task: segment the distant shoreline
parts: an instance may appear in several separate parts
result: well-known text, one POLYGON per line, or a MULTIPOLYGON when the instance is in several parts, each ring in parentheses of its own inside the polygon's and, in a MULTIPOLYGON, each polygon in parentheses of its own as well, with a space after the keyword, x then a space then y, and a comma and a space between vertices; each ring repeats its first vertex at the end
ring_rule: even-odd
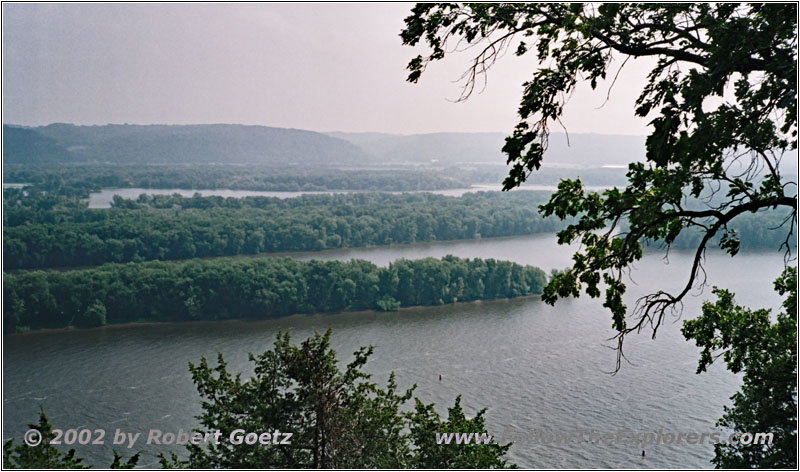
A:
POLYGON ((541 294, 531 294, 510 298, 501 298, 465 301, 436 305, 420 305, 401 307, 394 311, 362 310, 347 310, 329 313, 320 312, 312 313, 294 313, 289 315, 270 318, 256 318, 252 319, 242 318, 231 318, 215 320, 156 321, 151 320, 135 321, 111 322, 102 326, 81 328, 74 326, 69 326, 57 328, 39 328, 13 333, 4 333, 2 337, 57 334, 71 332, 86 332, 124 329, 149 326, 174 326, 228 323, 258 323, 295 318, 304 318, 318 316, 324 317, 348 314, 352 315, 367 314, 382 316, 391 316, 395 314, 410 313, 417 311, 448 306, 471 305, 485 303, 494 303, 529 299, 536 298, 541 298, 541 294))

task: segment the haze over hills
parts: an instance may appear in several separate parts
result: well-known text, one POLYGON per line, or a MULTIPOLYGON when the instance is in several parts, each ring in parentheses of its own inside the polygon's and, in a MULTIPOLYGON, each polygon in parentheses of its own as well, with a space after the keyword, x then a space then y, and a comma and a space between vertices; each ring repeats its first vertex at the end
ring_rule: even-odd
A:
MULTIPOLYGON (((79 163, 150 164, 241 164, 333 166, 340 165, 430 164, 444 165, 474 163, 504 165, 505 157, 501 151, 506 136, 501 133, 440 133, 409 135, 396 135, 380 133, 321 133, 312 131, 258 126, 221 124, 199 125, 126 125, 80 126, 59 123, 36 127, 4 126, 3 157, 5 162, 17 164, 79 163)), ((548 166, 595 167, 606 165, 624 165, 631 161, 644 159, 644 137, 574 134, 569 136, 569 146, 564 133, 553 133, 546 157, 548 166)))
MULTIPOLYGON (((381 161, 420 163, 482 163, 505 164, 506 157, 501 151, 507 134, 499 133, 439 133, 408 135, 398 135, 375 133, 353 133, 331 132, 330 136, 347 140, 359 146, 366 152, 381 161)), ((550 167, 582 167, 625 166, 632 161, 643 161, 645 157, 645 136, 582 134, 569 134, 553 132, 550 136, 548 149, 545 155, 546 165, 550 167)))
MULTIPOLYGON (((219 124, 195 125, 117 125, 85 126, 58 123, 37 127, 3 125, 3 161, 8 164, 50 164, 103 163, 132 165, 147 164, 230 164, 280 166, 311 166, 315 167, 409 165, 462 166, 470 164, 505 166, 506 156, 501 152, 506 135, 502 133, 438 133, 407 135, 372 133, 317 132, 313 131, 249 125, 219 124)), ((645 160, 645 136, 585 134, 568 134, 553 132, 550 137, 543 167, 557 173, 559 168, 626 167, 629 162, 645 160)), ((796 174, 797 160, 785 158, 780 166, 796 174)))
MULTIPOLYGON (((439 133, 404 135, 380 133, 323 133, 305 130, 246 125, 217 124, 201 125, 126 125, 78 126, 70 124, 56 123, 45 126, 31 127, 3 125, 3 162, 10 164, 67 164, 100 163, 136 165, 143 164, 215 164, 332 167, 380 167, 388 165, 433 165, 439 167, 473 165, 505 166, 506 156, 501 152, 506 136, 502 133, 439 133)), ((566 134, 553 132, 551 136, 543 165, 543 170, 557 173, 564 168, 626 167, 632 161, 645 161, 645 136, 586 134, 566 134)), ((782 159, 781 168, 786 172, 797 174, 796 157, 782 159)))
POLYGON ((91 162, 125 164, 252 164, 291 165, 362 164, 370 159, 361 149, 349 142, 312 131, 254 126, 220 124, 202 125, 124 125, 78 126, 70 124, 52 124, 47 126, 26 128, 4 125, 3 159, 7 163, 91 162))
POLYGON ((76 161, 76 157, 65 148, 52 139, 42 135, 34 130, 3 125, 3 161, 7 163, 68 163, 76 161))

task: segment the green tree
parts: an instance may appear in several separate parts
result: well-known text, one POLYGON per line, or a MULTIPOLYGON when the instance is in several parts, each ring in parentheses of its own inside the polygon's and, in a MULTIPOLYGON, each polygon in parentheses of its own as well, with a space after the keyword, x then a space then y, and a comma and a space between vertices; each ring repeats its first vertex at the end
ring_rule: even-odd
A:
POLYGON ((483 469, 516 468, 503 458, 512 444, 501 445, 496 443, 482 444, 450 444, 444 445, 436 443, 436 433, 449 432, 486 433, 484 414, 486 410, 481 410, 472 418, 467 418, 461 406, 461 396, 456 398, 454 406, 448 409, 448 417, 444 421, 436 412, 432 405, 416 400, 415 410, 411 413, 411 436, 417 448, 411 465, 413 467, 432 469, 459 469, 478 468, 483 469))
POLYGON ((390 468, 457 466, 466 468, 507 466, 504 456, 510 445, 491 444, 463 447, 435 446, 435 432, 485 432, 482 411, 472 420, 465 419, 458 399, 447 423, 440 420, 431 406, 417 401, 416 413, 403 412, 402 408, 412 396, 415 387, 400 392, 392 373, 385 388, 379 388, 363 370, 373 348, 360 348, 343 371, 338 368, 335 353, 330 346, 331 331, 317 334, 298 345, 292 344, 288 333, 278 335, 273 349, 258 356, 249 355, 255 366, 253 377, 243 381, 240 374, 230 374, 221 353, 214 368, 203 358, 198 365, 190 365, 194 381, 202 398, 201 431, 219 431, 225 439, 236 429, 248 431, 291 433, 290 444, 266 447, 258 445, 233 445, 223 440, 216 444, 188 446, 189 457, 185 461, 176 456, 160 458, 164 467, 223 468, 390 468), (450 450, 435 457, 429 450, 433 447, 450 450))
POLYGON ((377 306, 380 311, 396 311, 401 307, 401 303, 389 295, 385 295, 377 300, 377 306))
POLYGON ((797 354, 797 270, 789 267, 775 283, 775 290, 786 297, 783 304, 784 310, 771 320, 769 310, 752 310, 736 305, 732 292, 714 288, 717 301, 704 303, 701 317, 684 322, 682 330, 687 339, 693 339, 702 350, 697 373, 703 372, 717 358, 722 356, 729 370, 735 373, 743 372, 743 387, 732 397, 733 407, 725 407, 725 414, 718 425, 740 433, 773 433, 773 443, 766 445, 752 444, 716 445, 713 463, 719 468, 797 468, 797 354))
MULTIPOLYGON (((623 358, 623 341, 628 334, 650 329, 654 338, 666 315, 681 310, 683 298, 697 285, 704 283, 703 255, 713 243, 735 256, 740 247, 739 235, 731 226, 748 213, 769 212, 787 215, 779 226, 786 232, 780 246, 790 261, 790 245, 797 218, 797 180, 782 173, 781 158, 797 158, 797 5, 786 3, 580 4, 416 4, 401 33, 404 44, 426 43, 431 52, 410 60, 408 81, 417 82, 430 62, 441 60, 452 49, 476 51, 461 98, 466 99, 491 65, 510 47, 517 56, 535 55, 539 66, 525 84, 518 111, 520 120, 503 147, 511 171, 503 184, 504 191, 517 187, 542 166, 551 124, 560 122, 566 101, 579 82, 588 81, 593 89, 612 72, 615 80, 628 60, 649 57, 655 61, 632 113, 650 120, 652 130, 646 141, 646 162, 632 162, 628 167, 628 186, 599 192, 586 191, 580 180, 563 179, 549 201, 539 207, 542 215, 578 219, 557 233, 559 244, 582 243, 571 267, 552 276, 541 297, 550 304, 566 296, 604 297, 604 306, 610 310, 617 341, 617 370, 623 358), (643 256, 643 243, 661 243, 667 250, 680 234, 700 234, 690 241, 694 256, 685 285, 677 294, 661 290, 639 299, 630 314, 624 301, 626 271, 643 256)), ((754 416, 765 411, 761 400, 778 400, 796 388, 796 359, 770 348, 755 356, 740 320, 752 316, 764 332, 787 330, 788 320, 771 327, 763 311, 751 312, 735 306, 730 293, 718 291, 719 302, 707 306, 698 324, 689 324, 685 334, 707 348, 701 359, 701 371, 710 361, 708 347, 726 346, 731 351, 729 369, 743 372, 756 383, 745 385, 721 423, 743 431, 754 425, 754 416), (757 385, 763 370, 781 372, 765 385, 757 385)), ((715 464, 742 467, 769 463, 758 451, 718 447, 715 464)), ((797 419, 796 399, 766 416, 761 430, 780 430, 797 419)), ((796 456, 796 443, 787 441, 780 444, 783 457, 796 456)), ((793 344, 796 353, 796 339, 787 340, 776 334, 770 342, 793 344)), ((796 320, 796 304, 787 315, 796 320)))
POLYGON ((99 300, 95 300, 87 309, 81 318, 75 322, 79 327, 94 327, 106 325, 106 306, 99 300))

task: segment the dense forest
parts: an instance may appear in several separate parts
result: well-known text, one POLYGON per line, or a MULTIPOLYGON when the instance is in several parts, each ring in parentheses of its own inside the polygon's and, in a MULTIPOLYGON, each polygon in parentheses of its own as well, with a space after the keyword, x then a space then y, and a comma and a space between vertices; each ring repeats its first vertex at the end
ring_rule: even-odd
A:
MULTIPOLYGON (((243 255, 410 243, 430 241, 512 236, 557 231, 566 224, 554 218, 542 218, 536 208, 548 198, 548 193, 523 191, 507 193, 492 192, 472 193, 457 198, 428 194, 406 194, 366 193, 327 195, 309 195, 288 199, 264 197, 228 198, 219 197, 144 195, 135 200, 115 198, 111 209, 90 209, 75 195, 82 189, 60 188, 62 195, 32 188, 6 189, 3 215, 4 231, 3 246, 4 270, 91 266, 112 262, 132 262, 243 255)), ((788 217, 779 211, 740 215, 731 225, 741 240, 741 248, 779 248, 786 235, 785 231, 773 231, 788 217)), ((689 228, 672 245, 677 249, 693 247, 702 234, 689 228)), ((719 235, 711 243, 718 244, 719 235)))
MULTIPOLYGON (((28 183, 49 191, 57 190, 63 187, 84 187, 87 197, 89 191, 104 188, 207 189, 254 190, 265 191, 315 191, 338 190, 369 191, 401 191, 434 190, 467 187, 472 183, 486 183, 486 172, 398 168, 322 168, 298 166, 248 166, 226 165, 144 165, 138 166, 94 165, 25 166, 19 165, 4 165, 3 181, 10 183, 28 183)), ((498 168, 491 175, 497 182, 502 176, 498 168)))
POLYGON ((177 263, 155 262, 104 265, 93 269, 70 271, 28 271, 16 274, 4 274, 4 324, 6 331, 73 326, 98 326, 108 322, 243 319, 264 319, 299 313, 335 312, 345 310, 374 309, 388 311, 407 306, 444 304, 452 302, 515 297, 541 293, 547 277, 541 269, 503 261, 459 258, 448 256, 442 259, 398 260, 383 269, 363 260, 302 262, 289 258, 265 258, 238 260, 197 260, 177 263))
POLYGON ((547 194, 538 192, 499 193, 495 192, 468 194, 459 198, 427 194, 366 194, 310 195, 289 199, 260 197, 234 198, 210 197, 144 196, 136 200, 115 199, 112 209, 88 209, 75 199, 47 194, 35 198, 29 190, 7 189, 3 215, 5 228, 3 246, 5 270, 33 268, 89 266, 110 262, 181 259, 364 246, 519 235, 556 231, 563 223, 553 218, 544 219, 537 214, 537 205, 545 201, 547 194))
MULTIPOLYGON (((87 165, 62 165, 34 166, 6 164, 3 168, 3 181, 10 184, 30 184, 50 192, 61 192, 65 189, 81 190, 83 197, 102 188, 187 189, 192 190, 219 189, 265 191, 374 191, 393 192, 439 190, 469 187, 473 185, 493 185, 499 191, 506 168, 495 165, 400 167, 394 166, 368 167, 330 167, 207 165, 152 165, 130 166, 93 164, 87 165)), ((609 186, 625 184, 625 170, 618 168, 585 168, 575 172, 587 186, 609 186)), ((548 167, 541 170, 531 181, 532 185, 556 186, 564 175, 564 168, 548 167)))

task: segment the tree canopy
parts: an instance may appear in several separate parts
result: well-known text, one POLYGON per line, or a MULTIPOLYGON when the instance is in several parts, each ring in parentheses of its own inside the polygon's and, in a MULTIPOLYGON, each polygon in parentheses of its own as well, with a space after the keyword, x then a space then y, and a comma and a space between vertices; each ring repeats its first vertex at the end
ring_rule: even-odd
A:
POLYGON ((721 356, 731 372, 743 374, 743 387, 732 397, 733 405, 725 408, 725 414, 716 425, 742 433, 762 432, 773 435, 774 442, 766 445, 721 444, 715 445, 716 455, 712 462, 719 468, 797 468, 797 297, 797 268, 789 267, 775 282, 775 290, 785 297, 782 312, 772 317, 768 309, 753 310, 737 305, 731 292, 715 288, 714 293, 719 299, 714 303, 706 302, 699 317, 684 322, 683 334, 702 348, 697 373, 703 372, 717 358, 721 356))
POLYGON ((514 468, 504 457, 512 444, 464 444, 443 446, 436 443, 436 433, 453 431, 487 433, 483 409, 470 419, 465 415, 458 397, 443 420, 431 405, 416 399, 414 409, 404 408, 413 395, 416 385, 404 391, 399 389, 393 372, 389 376, 385 389, 372 382, 363 369, 373 351, 373 347, 362 347, 352 355, 354 359, 342 370, 330 345, 331 329, 322 335, 318 333, 297 345, 292 344, 288 333, 279 333, 273 349, 249 358, 254 365, 254 375, 246 380, 229 372, 222 354, 218 355, 216 366, 211 366, 204 357, 198 365, 190 364, 193 379, 202 398, 203 413, 198 417, 202 425, 199 431, 221 431, 226 438, 235 430, 291 432, 290 442, 276 446, 245 446, 226 443, 187 446, 189 457, 184 461, 176 455, 161 460, 163 467, 227 468, 514 468))

